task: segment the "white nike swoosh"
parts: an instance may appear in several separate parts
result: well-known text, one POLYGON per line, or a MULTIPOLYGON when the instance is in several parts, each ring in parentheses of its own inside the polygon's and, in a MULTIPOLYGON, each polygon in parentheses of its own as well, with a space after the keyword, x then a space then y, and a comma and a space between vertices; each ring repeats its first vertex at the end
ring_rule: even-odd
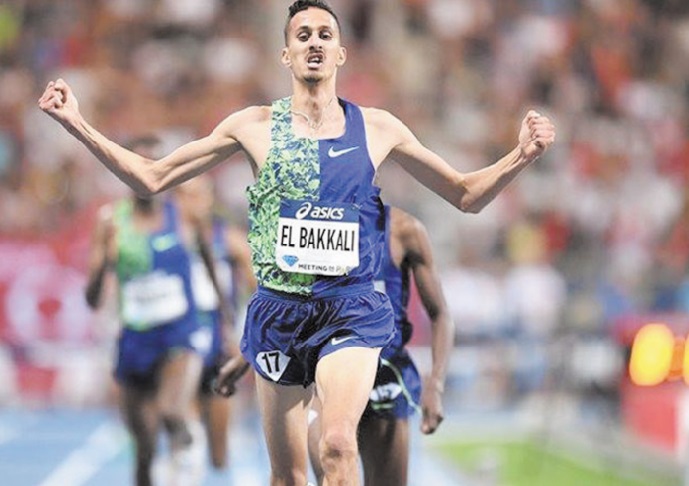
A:
POLYGON ((330 146, 328 153, 329 157, 334 158, 338 157, 345 154, 358 149, 359 147, 360 146, 356 146, 347 148, 340 150, 334 150, 334 147, 330 146))
POLYGON ((331 345, 336 346, 354 338, 356 337, 352 335, 348 335, 350 336, 338 337, 333 337, 331 340, 331 345))

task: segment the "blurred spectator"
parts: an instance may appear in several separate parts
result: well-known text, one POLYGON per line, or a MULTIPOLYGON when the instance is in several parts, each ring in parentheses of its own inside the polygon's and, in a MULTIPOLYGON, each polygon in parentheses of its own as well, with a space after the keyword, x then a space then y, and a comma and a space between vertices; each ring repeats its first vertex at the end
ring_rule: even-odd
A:
POLYGON ((461 343, 492 338, 505 337, 508 332, 505 325, 502 284, 499 278, 485 266, 485 255, 479 253, 476 248, 469 245, 459 254, 459 259, 454 266, 442 273, 443 288, 452 320, 456 322, 457 342, 461 343))

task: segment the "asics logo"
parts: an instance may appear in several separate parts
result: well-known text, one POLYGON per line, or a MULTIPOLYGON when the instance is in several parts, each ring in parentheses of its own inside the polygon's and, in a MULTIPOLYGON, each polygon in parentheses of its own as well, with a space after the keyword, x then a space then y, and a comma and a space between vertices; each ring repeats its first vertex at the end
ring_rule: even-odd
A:
POLYGON ((341 220, 344 216, 344 208, 337 208, 325 206, 316 206, 309 202, 304 202, 296 212, 295 214, 296 218, 300 220, 308 216, 314 219, 320 219, 341 220))
POLYGON ((332 146, 329 149, 328 153, 329 157, 334 158, 336 158, 345 154, 353 151, 358 149, 359 147, 360 146, 356 146, 343 149, 339 150, 335 150, 332 146))

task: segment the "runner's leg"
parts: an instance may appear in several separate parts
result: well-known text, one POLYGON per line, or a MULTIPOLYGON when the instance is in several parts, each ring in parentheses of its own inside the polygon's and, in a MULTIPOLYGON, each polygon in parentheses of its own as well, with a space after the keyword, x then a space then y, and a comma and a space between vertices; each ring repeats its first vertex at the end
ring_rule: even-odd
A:
POLYGON ((325 475, 324 486, 341 485, 360 485, 358 462, 357 429, 362 414, 368 401, 378 366, 379 348, 348 347, 336 351, 321 358, 316 367, 316 377, 317 393, 322 406, 321 421, 322 431, 319 446, 320 459, 325 475))
POLYGON ((157 446, 157 436, 160 422, 153 389, 124 384, 121 389, 121 412, 127 428, 134 442, 135 448, 135 486, 153 486, 152 468, 157 446))
POLYGON ((198 392, 203 362, 200 354, 187 350, 176 350, 168 356, 162 367, 159 393, 157 398, 163 423, 168 433, 170 446, 171 486, 191 486, 200 485, 205 473, 204 434, 195 400, 198 392))
POLYGON ((319 486, 323 484, 324 472, 320 461, 319 450, 319 443, 322 431, 321 426, 321 409, 320 402, 317 396, 314 394, 309 413, 308 447, 309 456, 312 469, 316 478, 317 483, 319 486))
POLYGON ((203 394, 201 397, 202 412, 205 425, 212 464, 214 468, 219 470, 227 468, 228 458, 228 437, 232 408, 232 398, 227 398, 210 394, 203 394))
POLYGON ((307 415, 313 391, 312 387, 305 388, 301 386, 283 386, 267 380, 256 373, 256 389, 271 466, 271 486, 303 486, 307 484, 307 415))
POLYGON ((170 435, 172 449, 188 446, 191 441, 191 434, 189 428, 189 424, 194 417, 193 404, 198 390, 202 367, 202 357, 193 351, 180 350, 170 355, 163 365, 161 371, 160 386, 157 398, 163 422, 170 435))
POLYGON ((365 485, 386 486, 403 486, 407 484, 408 461, 409 451, 409 427, 408 420, 390 417, 388 418, 364 415, 359 426, 359 445, 364 471, 364 481, 365 485))

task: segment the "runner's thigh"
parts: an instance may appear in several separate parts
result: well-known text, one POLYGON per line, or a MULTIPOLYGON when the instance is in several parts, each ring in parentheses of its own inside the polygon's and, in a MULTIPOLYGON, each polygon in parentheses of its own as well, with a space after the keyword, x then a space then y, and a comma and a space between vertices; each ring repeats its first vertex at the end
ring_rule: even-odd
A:
POLYGON ((368 401, 373 385, 378 366, 379 348, 347 347, 331 353, 320 359, 316 367, 316 381, 318 393, 322 408, 322 425, 325 431, 333 422, 338 422, 343 425, 356 427, 368 401))
POLYGON ((312 394, 312 387, 305 388, 300 385, 289 386, 277 384, 264 378, 256 372, 256 388, 266 441, 274 475, 282 477, 292 474, 293 470, 302 471, 306 476, 307 464, 307 416, 312 394))

